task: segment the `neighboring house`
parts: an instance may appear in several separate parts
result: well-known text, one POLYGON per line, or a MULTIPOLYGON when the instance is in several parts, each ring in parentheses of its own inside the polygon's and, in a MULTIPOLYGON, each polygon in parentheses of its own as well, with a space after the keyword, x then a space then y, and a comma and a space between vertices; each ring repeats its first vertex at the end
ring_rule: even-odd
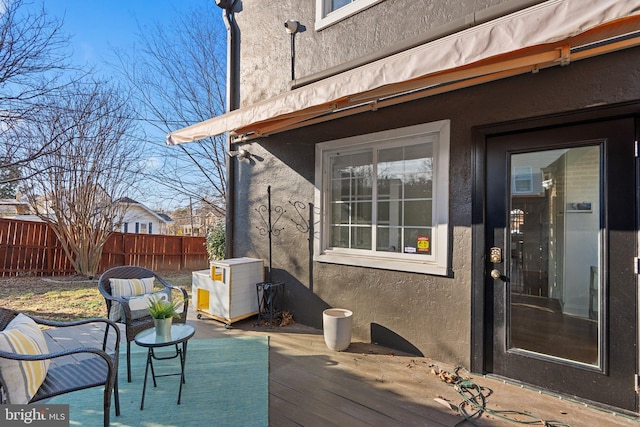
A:
POLYGON ((26 216, 33 217, 32 212, 29 204, 25 201, 20 200, 18 198, 14 199, 0 199, 0 218, 10 218, 21 219, 26 216))
POLYGON ((227 131, 230 152, 241 153, 228 163, 228 257, 270 257, 269 245, 259 208, 268 206, 267 187, 271 187, 271 205, 286 210, 272 231, 272 279, 286 282, 286 307, 299 322, 321 327, 323 309, 337 307, 354 310, 353 339, 380 343, 449 363, 632 413, 638 413, 638 211, 637 129, 640 107, 640 0, 483 0, 463 2, 444 0, 374 0, 332 1, 220 0, 229 29, 228 113, 169 134, 168 143, 182 143, 227 131), (287 34, 284 20, 298 21, 297 32, 287 34))
POLYGON ((167 226, 173 222, 169 216, 163 213, 158 213, 153 211, 141 203, 129 198, 124 197, 118 201, 125 206, 126 210, 118 230, 124 233, 153 234, 167 234, 167 226))
POLYGON ((195 236, 205 236, 208 230, 220 221, 224 219, 224 214, 219 212, 210 206, 204 203, 198 203, 188 207, 176 209, 173 213, 173 222, 169 228, 169 234, 195 236))

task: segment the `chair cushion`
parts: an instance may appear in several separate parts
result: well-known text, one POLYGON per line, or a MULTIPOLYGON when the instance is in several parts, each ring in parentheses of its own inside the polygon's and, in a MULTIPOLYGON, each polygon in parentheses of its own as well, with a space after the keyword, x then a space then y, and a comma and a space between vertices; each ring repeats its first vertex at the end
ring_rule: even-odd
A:
MULTIPOLYGON (((117 279, 113 278, 109 279, 111 286, 111 294, 115 297, 124 297, 148 294, 153 292, 154 277, 149 278, 135 279, 117 279)), ((109 315, 109 319, 120 322, 124 314, 121 305, 117 302, 113 302, 111 308, 109 315)))
POLYGON ((138 319, 150 315, 148 309, 149 305, 149 301, 156 298, 170 302, 171 300, 171 293, 169 288, 164 290, 160 291, 149 294, 138 295, 134 296, 125 296, 124 298, 129 301, 129 306, 131 310, 131 315, 132 319, 138 319))
MULTIPOLYGON (((36 393, 45 379, 50 362, 49 360, 35 361, 22 361, 0 358, 0 376, 5 387, 7 403, 14 404, 27 404, 36 393)), ((18 314, 7 326, 4 331, 0 332, 0 350, 8 352, 26 355, 37 355, 49 353, 44 334, 33 320, 24 314, 18 314)))

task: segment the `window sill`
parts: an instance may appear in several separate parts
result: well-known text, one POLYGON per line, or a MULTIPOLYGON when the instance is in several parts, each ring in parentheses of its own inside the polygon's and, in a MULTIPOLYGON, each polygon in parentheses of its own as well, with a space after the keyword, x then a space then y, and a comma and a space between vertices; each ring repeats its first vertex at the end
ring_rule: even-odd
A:
POLYGON ((432 262, 406 261, 381 257, 363 256, 339 254, 323 254, 314 256, 314 261, 322 263, 327 263, 373 268, 388 270, 409 272, 441 276, 449 276, 449 269, 445 266, 439 265, 432 262))

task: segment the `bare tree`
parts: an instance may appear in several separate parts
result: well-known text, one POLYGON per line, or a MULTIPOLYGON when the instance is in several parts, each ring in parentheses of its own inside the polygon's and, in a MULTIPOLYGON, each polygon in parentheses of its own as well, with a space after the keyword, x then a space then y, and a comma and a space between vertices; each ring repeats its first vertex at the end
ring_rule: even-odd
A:
POLYGON ((142 166, 140 155, 144 151, 133 136, 136 126, 127 102, 117 89, 100 82, 91 82, 86 84, 76 83, 70 86, 66 96, 47 99, 50 107, 42 112, 40 121, 32 125, 31 136, 39 135, 44 139, 57 134, 55 143, 59 146, 58 150, 32 160, 27 166, 31 177, 24 189, 25 195, 39 217, 50 225, 60 241, 66 254, 79 274, 92 276, 96 274, 105 242, 120 223, 124 214, 124 206, 117 201, 127 195, 139 176, 142 166))
POLYGON ((140 32, 141 47, 135 52, 135 59, 118 53, 120 65, 127 79, 135 89, 141 115, 158 133, 158 137, 154 140, 156 157, 161 164, 147 177, 162 187, 164 195, 178 195, 200 201, 211 206, 221 214, 225 212, 225 189, 226 185, 225 164, 225 140, 221 136, 209 138, 193 143, 170 147, 164 144, 164 135, 169 132, 224 113, 226 72, 225 63, 226 47, 220 11, 213 2, 209 2, 203 9, 193 10, 186 15, 179 16, 176 23, 170 27, 158 25, 140 32))
MULTIPOLYGON (((29 123, 38 120, 43 105, 44 98, 61 91, 70 83, 69 74, 72 70, 68 64, 69 54, 69 38, 61 30, 63 22, 47 16, 42 5, 34 10, 31 4, 22 0, 1 0, 0 5, 1 12, 0 17, 0 170, 18 168, 33 159, 56 150, 57 137, 33 139, 28 136, 29 123)), ((5 173, 0 176, 0 184, 10 183, 26 177, 19 174, 5 173)))

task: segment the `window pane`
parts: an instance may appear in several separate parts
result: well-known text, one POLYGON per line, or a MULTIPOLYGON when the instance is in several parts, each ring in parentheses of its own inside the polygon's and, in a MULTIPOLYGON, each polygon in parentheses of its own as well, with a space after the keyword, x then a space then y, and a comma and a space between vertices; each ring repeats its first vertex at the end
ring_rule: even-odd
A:
POLYGON ((331 158, 331 175, 332 179, 349 178, 350 176, 350 166, 349 162, 350 160, 350 156, 335 156, 331 158))
POLYGON ((378 192, 378 200, 391 199, 400 199, 402 196, 402 183, 401 179, 397 178, 393 179, 389 178, 379 178, 377 186, 378 192))
POLYGON ((353 0, 331 0, 331 9, 329 10, 333 11, 345 6, 349 4, 353 0))
POLYGON ((402 252, 401 238, 402 232, 401 228, 396 228, 378 227, 377 232, 377 250, 387 252, 395 252, 397 253, 402 252))
POLYGON ((419 200, 417 201, 405 201, 404 206, 405 209, 404 214, 404 226, 430 226, 432 223, 432 202, 429 200, 419 200))
POLYGON ((597 366, 601 364, 603 330, 608 325, 602 324, 600 312, 605 291, 602 287, 605 248, 602 236, 602 207, 605 202, 602 192, 605 175, 602 169, 601 146, 593 145, 515 154, 511 154, 511 178, 518 178, 510 193, 509 251, 512 255, 509 261, 510 278, 508 307, 507 348, 516 348, 551 356, 597 366))
POLYGON ((409 175, 419 173, 432 173, 432 157, 431 148, 432 144, 420 144, 418 145, 410 146, 405 149, 405 158, 404 171, 405 175, 409 175))
POLYGON ((371 176, 372 166, 372 152, 373 151, 369 150, 364 152, 356 153, 349 155, 351 168, 354 176, 371 176))
POLYGON ((407 177, 404 184, 404 196, 406 199, 417 198, 432 198, 432 187, 433 183, 431 174, 418 173, 416 174, 412 174, 407 177))
POLYGON ((348 201, 350 197, 350 179, 338 179, 332 181, 331 201, 348 201))
POLYGON ((403 156, 403 148, 394 148, 392 149, 388 149, 378 150, 378 166, 377 164, 378 179, 400 179, 404 173, 403 156))
MULTIPOLYGON (((372 226, 376 226, 376 250, 388 252, 423 253, 430 253, 429 244, 430 235, 426 235, 432 225, 433 193, 433 143, 429 142, 402 146, 400 140, 397 146, 377 149, 375 153, 376 162, 374 175, 374 149, 336 154, 330 157, 331 177, 331 200, 330 222, 333 226, 342 225, 342 229, 336 229, 331 232, 332 246, 339 247, 370 249, 372 241, 372 226), (376 185, 376 201, 374 205, 373 185, 376 185), (373 223, 375 205, 376 224, 373 223), (419 241, 421 250, 417 251, 419 241)), ((416 140, 408 137, 407 142, 416 140)))
POLYGON ((372 225, 372 203, 368 202, 362 203, 351 203, 352 213, 352 223, 357 224, 372 225))
POLYGON ((402 201, 386 201, 384 202, 378 202, 378 224, 381 225, 399 226, 402 225, 401 221, 402 205, 402 201))
POLYGON ((371 249, 372 236, 370 227, 352 227, 352 247, 358 249, 371 249))
POLYGON ((330 246, 337 247, 351 248, 355 247, 367 249, 371 248, 371 230, 373 205, 371 201, 373 196, 373 150, 342 154, 336 154, 330 157, 331 171, 331 188, 329 197, 331 204, 329 223, 333 226, 330 232, 330 246), (367 226, 367 231, 358 230, 353 226, 357 224, 367 226))
POLYGON ((428 255, 432 254, 432 230, 429 228, 404 228, 404 252, 417 254, 428 255))
POLYGON ((372 182, 370 177, 365 178, 357 178, 353 180, 354 184, 354 189, 355 195, 354 193, 355 198, 362 200, 362 199, 371 200, 372 198, 372 182))
POLYGON ((330 160, 331 164, 331 175, 332 179, 342 178, 346 178, 354 176, 358 176, 362 177, 371 176, 372 166, 372 150, 363 152, 350 154, 332 156, 330 160))
POLYGON ((331 226, 329 246, 332 247, 336 247, 349 248, 349 228, 345 226, 339 227, 341 226, 331 226))
POLYGON ((405 159, 410 160, 419 159, 421 160, 428 159, 430 160, 433 156, 433 143, 424 143, 420 144, 410 145, 405 148, 405 159))
POLYGON ((333 203, 331 213, 330 223, 334 225, 337 224, 349 224, 349 204, 343 203, 333 203))

